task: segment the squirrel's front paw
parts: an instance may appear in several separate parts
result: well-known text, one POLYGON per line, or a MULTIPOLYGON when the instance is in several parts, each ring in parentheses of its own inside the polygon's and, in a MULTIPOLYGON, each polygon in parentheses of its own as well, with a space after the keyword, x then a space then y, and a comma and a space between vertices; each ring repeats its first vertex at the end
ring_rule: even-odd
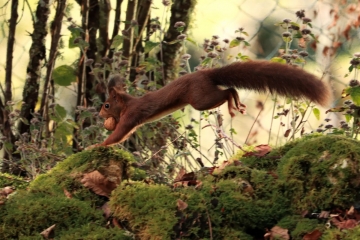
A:
POLYGON ((90 150, 97 147, 102 146, 99 144, 95 144, 91 145, 85 148, 84 150, 90 150))

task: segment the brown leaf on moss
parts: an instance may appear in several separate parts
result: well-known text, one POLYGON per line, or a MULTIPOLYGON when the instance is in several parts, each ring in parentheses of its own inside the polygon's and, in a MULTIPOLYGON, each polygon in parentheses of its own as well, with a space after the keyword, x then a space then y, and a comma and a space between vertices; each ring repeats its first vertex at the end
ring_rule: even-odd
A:
POLYGON ((103 216, 106 218, 104 219, 108 219, 111 215, 111 210, 109 205, 107 201, 106 203, 104 203, 101 207, 102 212, 103 210, 103 216))
POLYGON ((339 216, 336 216, 331 218, 331 223, 340 229, 340 230, 345 229, 349 229, 353 228, 358 225, 358 221, 354 219, 349 219, 345 220, 339 216))
POLYGON ((195 189, 200 188, 202 186, 202 182, 197 180, 192 180, 190 181, 183 181, 175 182, 173 185, 174 188, 180 187, 184 187, 195 186, 195 189))
POLYGON ((225 169, 225 167, 231 164, 231 162, 227 160, 225 160, 225 162, 224 160, 220 166, 219 166, 218 170, 221 171, 224 169, 225 169))
POLYGON ((274 226, 270 231, 271 235, 270 238, 271 240, 274 239, 289 240, 290 238, 289 234, 288 233, 288 229, 285 229, 278 226, 274 226))
POLYGON ((246 157, 251 156, 261 157, 265 155, 271 151, 272 150, 270 146, 266 144, 261 144, 263 145, 259 145, 255 147, 253 152, 248 152, 243 155, 244 156, 246 157))
POLYGON ((116 188, 118 184, 114 182, 111 181, 101 174, 99 171, 95 170, 95 171, 88 173, 84 174, 83 178, 82 178, 81 182, 85 187, 89 188, 94 192, 99 195, 109 197, 111 193, 111 191, 115 189, 116 188))
POLYGON ((0 195, 6 197, 13 192, 14 192, 13 188, 9 186, 5 187, 1 189, 0 190, 0 195))
POLYGON ((322 232, 317 229, 316 229, 311 232, 304 235, 303 240, 316 240, 320 239, 321 235, 322 237, 322 232))
POLYGON ((175 178, 174 182, 181 181, 181 179, 186 172, 185 168, 182 167, 179 171, 179 172, 175 178))
POLYGON ((70 199, 72 198, 72 195, 68 190, 64 188, 63 190, 66 197, 70 199))
POLYGON ((323 218, 324 219, 329 218, 330 214, 330 212, 328 211, 321 211, 318 217, 319 218, 323 218))
POLYGON ((116 227, 120 229, 122 229, 122 228, 117 219, 115 218, 112 219, 112 224, 116 227))
POLYGON ((347 210, 347 215, 353 215, 355 211, 354 205, 353 207, 352 205, 348 211, 347 210))
POLYGON ((181 168, 179 172, 174 181, 174 182, 187 181, 196 180, 196 176, 194 172, 186 173, 186 172, 184 168, 181 168))
POLYGON ((182 211, 186 209, 188 206, 188 204, 180 199, 179 200, 178 198, 177 203, 178 210, 182 211))
POLYGON ((40 233, 40 235, 41 235, 46 239, 53 239, 55 234, 54 233, 54 229, 56 225, 57 224, 55 224, 51 226, 40 233))

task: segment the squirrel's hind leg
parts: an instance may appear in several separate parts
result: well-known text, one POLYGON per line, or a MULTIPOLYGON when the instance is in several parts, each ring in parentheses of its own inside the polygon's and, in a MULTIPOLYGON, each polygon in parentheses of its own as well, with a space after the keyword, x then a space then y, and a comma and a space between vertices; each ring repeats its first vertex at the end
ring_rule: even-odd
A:
POLYGON ((212 109, 218 107, 227 101, 228 101, 228 106, 229 114, 233 117, 235 116, 234 109, 243 113, 246 106, 240 102, 239 97, 235 89, 231 88, 223 90, 218 87, 219 86, 213 85, 210 90, 208 85, 206 89, 199 89, 199 91, 203 91, 207 90, 203 94, 198 92, 192 96, 191 96, 189 104, 194 108, 201 111, 206 110, 212 109))

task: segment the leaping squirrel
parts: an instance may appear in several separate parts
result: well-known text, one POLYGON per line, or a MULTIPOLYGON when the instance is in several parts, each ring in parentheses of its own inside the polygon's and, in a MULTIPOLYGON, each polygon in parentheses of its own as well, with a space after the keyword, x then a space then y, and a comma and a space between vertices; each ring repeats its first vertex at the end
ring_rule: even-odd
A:
POLYGON ((228 108, 231 118, 235 116, 234 110, 242 112, 245 106, 241 103, 235 88, 253 90, 260 92, 270 91, 270 92, 285 96, 291 96, 297 98, 306 98, 319 104, 325 106, 329 103, 331 94, 329 86, 313 75, 299 68, 278 63, 263 61, 250 61, 248 62, 238 62, 219 68, 202 70, 182 76, 164 87, 156 91, 148 93, 141 97, 133 97, 115 86, 114 82, 109 81, 109 97, 102 107, 99 115, 106 119, 104 126, 109 130, 113 130, 112 134, 100 145, 105 146, 125 141, 140 125, 156 120, 175 111, 184 107, 189 104, 194 108, 201 111, 218 107, 227 101, 228 103, 228 108), (220 86, 228 87, 224 91, 220 86), (109 120, 112 124, 106 124, 109 120))

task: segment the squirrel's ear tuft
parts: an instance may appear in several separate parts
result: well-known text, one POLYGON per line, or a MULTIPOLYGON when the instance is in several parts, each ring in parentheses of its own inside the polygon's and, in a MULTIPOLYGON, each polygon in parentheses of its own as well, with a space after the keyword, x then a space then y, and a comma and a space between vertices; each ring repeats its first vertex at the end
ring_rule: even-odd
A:
POLYGON ((119 92, 125 91, 125 79, 122 77, 118 75, 111 75, 108 79, 108 84, 107 86, 109 93, 111 89, 114 89, 119 92))

